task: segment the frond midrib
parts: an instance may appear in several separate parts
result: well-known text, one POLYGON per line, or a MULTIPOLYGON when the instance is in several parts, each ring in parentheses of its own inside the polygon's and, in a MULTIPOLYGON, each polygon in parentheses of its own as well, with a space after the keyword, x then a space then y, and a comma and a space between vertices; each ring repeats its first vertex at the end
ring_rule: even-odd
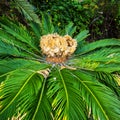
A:
MULTIPOLYGON (((22 50, 31 55, 35 57, 35 58, 42 59, 40 55, 39 57, 36 53, 35 55, 34 53, 27 50, 22 47, 20 47, 20 46, 7 41, 5 41, 6 43, 14 46, 17 48, 22 50)), ((3 40, 3 42, 4 42, 4 41, 3 40)))
MULTIPOLYGON (((25 37, 18 34, 16 31, 5 25, 4 24, 0 23, 6 29, 7 33, 9 33, 11 35, 11 32, 12 32, 12 34, 15 34, 11 36, 15 36, 17 38, 18 36, 22 42, 27 43, 28 45, 38 52, 40 51, 36 48, 37 47, 32 44, 32 42, 30 42, 29 43, 26 41, 26 38, 24 38, 25 37), (10 30, 8 31, 8 30, 10 30), (9 31, 10 31, 10 32, 9 31)), ((32 37, 31 40, 32 40, 32 37)), ((29 40, 29 41, 31 41, 29 40)))
POLYGON ((41 103, 43 96, 44 91, 46 82, 46 79, 44 79, 43 83, 42 87, 43 85, 40 95, 39 100, 37 106, 37 107, 32 118, 32 120, 35 120, 36 115, 38 111, 41 104, 41 103))
POLYGON ((89 87, 84 83, 86 82, 83 82, 83 81, 78 78, 80 77, 78 77, 74 74, 70 72, 76 79, 80 81, 83 85, 89 92, 93 97, 97 103, 104 115, 106 119, 106 120, 110 120, 109 119, 107 115, 102 106, 97 98, 92 92, 89 87))
MULTIPOLYGON (((26 85, 32 77, 35 73, 36 75, 36 72, 33 72, 26 80, 22 87, 20 89, 17 93, 9 103, 1 112, 1 114, 11 105, 18 96, 22 91, 26 85)), ((14 71, 16 71, 15 69, 14 71)), ((13 72, 13 71, 12 70, 12 72, 13 72)))
POLYGON ((68 92, 65 82, 61 73, 60 70, 58 70, 63 84, 66 96, 67 104, 67 108, 69 111, 69 99, 68 92))

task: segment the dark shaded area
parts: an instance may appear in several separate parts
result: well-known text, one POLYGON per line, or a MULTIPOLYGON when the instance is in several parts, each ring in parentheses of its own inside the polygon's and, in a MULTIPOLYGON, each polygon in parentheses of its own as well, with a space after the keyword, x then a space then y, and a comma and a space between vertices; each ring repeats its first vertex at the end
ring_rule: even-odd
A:
POLYGON ((10 9, 11 11, 9 1, 7 0, 0 0, 0 16, 5 15, 9 16, 8 15, 10 14, 10 9))
POLYGON ((18 21, 27 26, 27 22, 24 17, 14 6, 11 1, 12 0, 0 0, 0 16, 6 16, 14 20, 18 21))
POLYGON ((93 20, 90 24, 89 27, 91 35, 91 37, 90 35, 91 39, 97 37, 95 38, 99 39, 106 38, 120 38, 120 1, 115 0, 112 2, 109 0, 99 0, 98 3, 99 8, 98 9, 96 12, 95 16, 94 14, 94 18, 93 20), (95 30, 95 28, 99 28, 97 29, 96 30, 98 30, 99 31, 96 37, 96 35, 97 32, 93 30, 95 30))

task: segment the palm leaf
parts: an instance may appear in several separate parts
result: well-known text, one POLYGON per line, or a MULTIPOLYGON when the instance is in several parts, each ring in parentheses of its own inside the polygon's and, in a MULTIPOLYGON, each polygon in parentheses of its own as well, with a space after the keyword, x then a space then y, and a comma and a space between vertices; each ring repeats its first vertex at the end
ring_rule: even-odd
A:
POLYGON ((85 110, 86 112, 85 105, 83 99, 82 99, 80 94, 76 88, 77 83, 76 85, 73 79, 72 81, 73 76, 70 75, 67 70, 56 70, 52 72, 54 72, 54 73, 51 79, 50 78, 48 85, 49 83, 48 95, 51 99, 53 97, 52 103, 51 103, 53 108, 53 112, 54 110, 55 112, 54 118, 57 119, 71 119, 69 120, 78 119, 82 119, 87 120, 86 115, 85 110))
POLYGON ((102 83, 107 86, 111 89, 116 93, 116 95, 120 97, 120 94, 119 85, 116 80, 114 76, 114 75, 108 73, 102 72, 98 72, 94 73, 95 77, 102 83))
POLYGON ((23 45, 21 46, 26 47, 22 44, 24 43, 22 43, 17 40, 12 36, 8 33, 5 33, 7 32, 1 29, 0 32, 0 36, 1 40, 8 41, 15 45, 16 44, 20 45, 18 46, 23 45))
POLYGON ((22 10, 22 11, 24 15, 27 20, 36 22, 36 23, 40 24, 40 21, 38 17, 35 13, 34 11, 35 11, 34 7, 26 0, 14 0, 15 4, 15 7, 19 9, 17 10, 22 10))
POLYGON ((100 119, 105 120, 114 119, 116 120, 120 118, 120 102, 117 97, 114 93, 114 92, 104 85, 101 84, 96 81, 94 77, 93 77, 87 72, 82 71, 78 70, 80 71, 72 71, 71 73, 80 83, 80 89, 83 96, 84 97, 87 104, 90 110, 91 109, 92 109, 92 113, 90 114, 93 114, 94 119, 100 119))
MULTIPOLYGON (((18 40, 18 39, 16 39, 14 36, 11 35, 5 31, 3 30, 0 30, 0 39, 5 41, 4 42, 6 42, 7 44, 10 44, 18 48, 20 50, 28 51, 31 52, 32 50, 31 48, 28 47, 28 45, 26 43, 24 43, 21 41, 18 40), (21 47, 21 46, 23 46, 21 47), (29 48, 29 49, 28 48, 29 48)), ((22 51, 23 52, 23 51, 22 51)))
POLYGON ((16 56, 20 56, 21 54, 17 48, 15 47, 13 46, 15 45, 11 45, 7 43, 3 40, 0 39, 0 56, 3 55, 9 55, 16 56))
MULTIPOLYGON (((38 61, 42 61, 41 57, 38 55, 34 53, 29 49, 23 46, 20 46, 23 44, 18 45, 20 44, 16 45, 18 44, 13 44, 17 42, 13 41, 15 42, 13 43, 10 38, 10 42, 9 39, 5 39, 3 40, 5 41, 1 40, 3 44, 5 44, 5 45, 8 44, 8 45, 13 47, 13 51, 14 49, 18 49, 16 50, 20 53, 18 55, 16 52, 16 55, 11 54, 13 53, 9 54, 8 50, 7 52, 4 45, 3 46, 1 48, 1 52, 3 53, 0 54, 4 56, 8 55, 13 55, 14 57, 21 58, 21 57, 24 58, 29 59, 33 59, 38 61), (4 51, 5 49, 5 52, 3 52, 2 51, 4 51)), ((11 50, 12 52, 12 49, 11 50)))
POLYGON ((82 47, 80 47, 82 48, 77 51, 77 52, 79 55, 87 53, 92 51, 98 48, 109 46, 120 46, 120 41, 117 39, 113 39, 115 38, 111 39, 107 39, 101 40, 91 43, 90 43, 86 45, 86 44, 82 47))
POLYGON ((115 79, 120 87, 120 71, 116 74, 114 74, 115 79))
POLYGON ((78 55, 76 60, 76 57, 70 60, 70 61, 68 62, 73 63, 74 66, 77 67, 84 69, 93 70, 98 71, 111 72, 119 71, 120 69, 119 64, 120 66, 120 51, 119 47, 111 48, 112 47, 108 48, 110 47, 106 48, 102 49, 104 48, 102 48, 89 53, 89 54, 82 55, 78 57, 78 55))
POLYGON ((65 34, 67 34, 71 36, 75 33, 76 29, 76 28, 71 21, 65 28, 65 34))
MULTIPOLYGON (((51 108, 50 104, 46 95, 45 88, 46 81, 44 81, 41 89, 40 95, 37 97, 38 99, 35 105, 34 103, 33 106, 35 109, 32 109, 33 114, 32 119, 32 120, 36 119, 34 120, 39 120, 40 119, 39 116, 41 116, 41 119, 50 120, 52 119, 51 112, 51 108)), ((31 116, 31 113, 30 114, 31 116)))
POLYGON ((90 32, 88 30, 84 30, 80 32, 75 38, 77 41, 79 43, 84 40, 86 39, 84 38, 86 38, 90 35, 88 33, 90 32))
POLYGON ((0 57, 5 58, 3 57, 8 57, 8 56, 20 58, 23 57, 24 58, 29 57, 27 58, 32 58, 33 55, 35 58, 35 55, 38 59, 38 56, 31 52, 27 50, 22 47, 11 42, 7 41, 9 39, 5 40, 7 39, 0 39, 0 44, 1 42, 0 47, 1 45, 0 51, 0 55, 1 53, 0 57))
POLYGON ((8 78, 4 81, 4 85, 1 85, 0 88, 1 93, 0 94, 1 98, 0 99, 2 102, 1 101, 2 106, 0 110, 0 113, 2 113, 6 110, 10 108, 8 107, 11 106, 11 105, 19 95, 24 88, 31 78, 35 73, 36 72, 26 71, 24 69, 24 73, 23 70, 18 70, 13 72, 7 77, 8 78), (19 79, 20 77, 20 81, 19 79), (10 101, 12 102, 9 102, 10 101))
POLYGON ((107 64, 103 65, 105 64, 100 65, 94 70, 99 71, 100 71, 112 73, 115 72, 120 71, 120 66, 119 68, 120 64, 117 64, 113 63, 111 64, 107 64))
POLYGON ((41 116, 41 119, 45 119, 47 120, 51 119, 51 107, 47 98, 46 95, 45 87, 46 81, 43 77, 38 74, 37 74, 32 77, 30 82, 28 83, 23 91, 20 95, 20 99, 18 101, 18 108, 21 108, 21 114, 23 114, 27 113, 25 117, 25 119, 38 120, 39 120, 39 116, 41 116))
POLYGON ((42 33, 43 35, 47 34, 54 33, 55 29, 54 31, 54 27, 51 21, 51 17, 47 14, 43 13, 45 14, 42 14, 42 24, 41 29, 42 27, 42 33))
MULTIPOLYGON (((27 66, 25 67, 26 69, 17 69, 13 71, 6 73, 8 74, 6 79, 0 86, 0 92, 1 90, 0 95, 1 96, 0 99, 1 103, 0 104, 1 108, 0 109, 0 113, 2 113, 2 115, 6 115, 4 114, 9 111, 9 109, 10 111, 12 106, 19 110, 19 108, 24 107, 22 108, 27 107, 25 104, 24 106, 21 104, 20 106, 20 102, 17 101, 21 101, 21 97, 23 102, 24 101, 27 105, 27 103, 23 100, 25 100, 29 103, 28 104, 31 104, 31 101, 27 101, 31 98, 27 99, 29 95, 29 97, 33 97, 37 90, 38 93, 38 88, 36 87, 35 93, 31 93, 31 90, 35 91, 34 90, 34 89, 30 89, 30 85, 28 84, 33 84, 32 87, 32 88, 35 86, 33 85, 38 85, 38 87, 43 86, 39 84, 42 84, 42 81, 40 81, 44 78, 40 78, 42 77, 36 79, 34 76, 36 75, 37 71, 41 70, 42 69, 46 68, 47 67, 41 64, 40 63, 38 67, 38 64, 35 68, 35 66, 32 66, 31 69, 29 65, 27 69, 27 66), (36 80, 37 84, 33 81, 36 80), (27 93, 26 91, 27 89, 27 93)), ((26 113, 28 109, 26 108, 25 110, 23 109, 19 112, 22 114, 24 114, 26 113)), ((11 113, 6 116, 7 117, 13 117, 11 116, 15 114, 11 114, 11 113)), ((30 105, 28 106, 32 107, 30 105)))
POLYGON ((31 36, 29 32, 26 30, 25 26, 21 25, 23 24, 18 24, 14 23, 11 21, 7 19, 3 18, 2 20, 1 18, 0 24, 1 26, 6 32, 15 37, 20 41, 23 43, 27 43, 30 47, 37 51, 38 51, 34 44, 34 40, 31 36))
POLYGON ((36 55, 36 53, 40 54, 40 50, 39 52, 38 48, 39 50, 38 45, 35 44, 38 43, 39 45, 39 38, 35 38, 32 36, 33 35, 29 33, 24 26, 19 24, 20 25, 17 25, 11 21, 8 20, 3 18, 4 21, 5 19, 4 23, 3 21, 1 22, 4 27, 5 25, 5 28, 3 27, 4 28, 0 30, 0 38, 3 39, 4 39, 4 41, 8 44, 10 44, 15 47, 20 51, 21 51, 21 56, 26 57, 30 57, 32 56, 40 59, 40 56, 38 55, 36 55), (12 25, 7 25, 10 21, 10 24, 12 25), (35 51, 35 54, 32 52, 35 51), (10 30, 13 29, 12 31, 10 30), (13 31, 14 29, 14 33, 13 31), (7 26, 7 29, 6 27, 7 26))
MULTIPOLYGON (((31 60, 19 58, 15 58, 13 59, 4 59, 0 60, 0 69, 1 67, 0 72, 0 83, 6 79, 6 75, 8 75, 11 71, 15 71, 14 70, 23 68, 30 69, 38 70, 40 67, 41 66, 39 62, 31 60)), ((48 67, 46 66, 48 65, 44 64, 43 63, 44 67, 48 67)))
POLYGON ((24 68, 28 69, 39 70, 43 65, 45 68, 49 66, 46 64, 41 63, 37 61, 24 59, 20 58, 18 58, 14 59, 16 58, 12 59, 0 60, 0 64, 1 68, 0 71, 1 75, 4 74, 6 74, 17 69, 21 69, 24 68))
POLYGON ((39 24, 32 21, 31 20, 30 25, 35 34, 35 37, 36 35, 38 39, 40 39, 41 33, 41 28, 39 24))
POLYGON ((120 59, 119 61, 120 55, 120 51, 119 47, 111 47, 113 48, 110 47, 106 48, 102 48, 98 50, 96 50, 91 53, 90 53, 83 58, 87 58, 89 60, 99 62, 110 63, 114 63, 112 62, 116 63, 120 63, 120 59))

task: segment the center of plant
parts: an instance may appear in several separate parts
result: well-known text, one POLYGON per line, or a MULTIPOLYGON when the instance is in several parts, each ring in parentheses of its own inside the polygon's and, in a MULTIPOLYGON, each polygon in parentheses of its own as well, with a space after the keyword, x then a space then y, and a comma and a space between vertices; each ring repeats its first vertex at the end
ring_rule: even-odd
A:
POLYGON ((68 35, 62 36, 61 36, 56 33, 54 34, 50 34, 42 36, 40 41, 40 45, 42 52, 42 53, 46 55, 46 61, 56 63, 61 63, 65 62, 68 58, 68 57, 72 55, 76 49, 77 45, 77 44, 76 40, 71 38, 72 37, 68 35))

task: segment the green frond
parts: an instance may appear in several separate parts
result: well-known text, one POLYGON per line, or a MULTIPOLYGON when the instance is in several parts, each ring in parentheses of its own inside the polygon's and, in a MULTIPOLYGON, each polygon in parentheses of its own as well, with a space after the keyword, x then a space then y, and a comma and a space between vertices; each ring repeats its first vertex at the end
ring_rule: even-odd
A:
POLYGON ((25 43, 18 41, 20 40, 16 40, 14 36, 12 36, 8 33, 5 31, 1 29, 0 32, 0 39, 5 41, 5 42, 14 46, 17 46, 15 45, 19 46, 20 49, 21 45, 24 49, 27 49, 27 46, 23 45, 25 43))
MULTIPOLYGON (((34 39, 33 39, 31 34, 30 34, 26 28, 26 27, 19 23, 18 24, 13 22, 13 21, 8 20, 10 19, 3 18, 0 20, 0 24, 4 31, 15 37, 17 40, 24 44, 24 43, 28 44, 25 46, 28 46, 32 48, 34 48, 32 49, 38 51, 37 47, 34 45, 34 39)), ((2 36, 4 37, 3 34, 2 36)))
POLYGON ((71 36, 76 32, 76 25, 75 27, 71 21, 65 28, 65 34, 67 34, 71 36))
POLYGON ((4 82, 0 87, 0 92, 1 90, 0 95, 1 96, 0 99, 1 103, 0 104, 1 108, 0 109, 0 113, 2 113, 6 110, 9 109, 9 108, 11 105, 19 95, 22 91, 31 78, 35 73, 35 72, 28 70, 18 70, 14 71, 9 74, 4 82))
POLYGON ((55 31, 54 27, 52 23, 51 18, 48 14, 44 13, 42 15, 42 27, 41 25, 42 32, 43 36, 44 35, 52 33, 56 32, 55 31))
POLYGON ((82 41, 86 39, 84 38, 86 38, 90 35, 88 33, 90 32, 88 30, 84 30, 80 32, 75 38, 80 45, 81 40, 82 41))
POLYGON ((35 53, 31 50, 27 48, 29 47, 22 45, 22 44, 21 42, 20 45, 18 41, 14 41, 14 37, 12 40, 11 38, 9 39, 10 38, 6 39, 3 38, 4 40, 1 39, 1 45, 4 44, 1 48, 1 53, 0 57, 3 57, 1 56, 5 57, 6 56, 7 58, 7 55, 11 55, 12 57, 19 58, 33 59, 38 61, 42 61, 41 57, 35 53), (9 51, 5 51, 9 48, 5 49, 5 45, 8 46, 6 45, 11 46, 11 50, 10 48, 8 49, 12 51, 7 52, 9 51), (12 53, 10 52, 14 51, 15 49, 16 51, 15 55, 12 53), (12 41, 13 39, 14 43, 12 41))
POLYGON ((73 76, 69 74, 69 72, 70 71, 62 69, 64 70, 57 70, 53 71, 54 73, 50 79, 48 85, 49 85, 48 92, 47 94, 49 98, 53 98, 52 101, 52 106, 53 110, 55 113, 54 118, 57 119, 67 119, 71 120, 78 119, 82 119, 86 120, 86 112, 85 105, 80 93, 77 88, 78 86, 74 80, 73 76))
POLYGON ((97 71, 110 72, 108 73, 118 71, 120 70, 119 64, 120 66, 120 51, 119 47, 111 47, 113 48, 109 47, 111 48, 107 47, 109 48, 103 48, 93 51, 88 54, 78 56, 68 61, 72 64, 73 62, 73 66, 88 70, 92 70, 93 72, 93 70, 97 71))
POLYGON ((106 63, 102 62, 104 63, 100 62, 94 61, 82 58, 77 58, 79 59, 73 59, 69 61, 71 65, 72 63, 73 67, 75 67, 81 69, 89 70, 93 71, 97 71, 111 73, 115 72, 120 71, 120 66, 119 68, 120 64, 120 63, 113 63, 115 62, 111 63, 107 63, 107 60, 106 63))
MULTIPOLYGON (((52 115, 51 109, 52 111, 51 106, 48 99, 46 95, 46 89, 45 91, 46 87, 45 89, 46 81, 45 79, 44 79, 41 90, 38 96, 37 97, 37 102, 35 99, 36 102, 36 104, 34 104, 35 102, 33 102, 33 104, 34 109, 30 110, 34 113, 33 114, 30 119, 33 120, 39 120, 41 116, 41 119, 48 120, 52 120, 52 116, 51 113, 52 115)), ((31 114, 32 113, 28 114, 31 115, 31 114)))
POLYGON ((87 70, 91 70, 91 71, 95 70, 95 68, 99 66, 99 62, 97 62, 85 59, 81 57, 77 58, 74 58, 70 60, 69 59, 69 64, 75 68, 87 70))
POLYGON ((7 43, 3 40, 0 39, 0 56, 4 55, 5 56, 11 55, 12 56, 20 56, 21 54, 17 48, 13 45, 11 45, 7 43))
POLYGON ((35 37, 37 37, 36 43, 38 40, 39 38, 40 40, 41 32, 41 28, 39 24, 32 21, 31 20, 30 25, 35 35, 35 37))
POLYGON ((31 80, 26 86, 24 90, 20 95, 20 99, 18 99, 18 110, 20 107, 21 111, 20 110, 21 114, 27 113, 25 117, 26 120, 28 119, 31 120, 39 120, 40 118, 44 120, 48 120, 52 119, 51 112, 51 108, 50 104, 46 95, 45 84, 46 86, 46 81, 43 77, 38 74, 35 74, 31 79, 31 80))
POLYGON ((71 71, 71 73, 74 77, 77 81, 78 80, 80 87, 80 91, 87 104, 89 109, 91 109, 91 113, 94 119, 98 120, 99 119, 104 120, 108 120, 112 119, 115 120, 119 120, 120 116, 120 102, 117 97, 114 93, 114 92, 104 85, 99 83, 96 79, 87 72, 81 71, 83 70, 79 70, 77 71, 71 71))
POLYGON ((77 48, 75 52, 75 55, 79 53, 79 49, 80 51, 82 46, 83 47, 86 43, 85 38, 86 38, 90 35, 88 30, 84 30, 82 31, 77 35, 73 38, 76 39, 77 43, 78 43, 77 48))
POLYGON ((78 54, 80 55, 85 54, 99 48, 105 47, 118 46, 119 48, 120 44, 120 40, 114 38, 112 39, 106 39, 97 41, 92 43, 86 44, 82 47, 80 47, 82 48, 78 50, 77 53, 78 54))
POLYGON ((110 73, 120 71, 120 63, 118 64, 112 63, 110 64, 102 64, 95 68, 96 71, 101 71, 110 73))
POLYGON ((1 67, 0 72, 0 83, 6 79, 6 77, 10 72, 20 68, 27 68, 25 67, 30 68, 32 64, 36 69, 36 66, 39 66, 39 63, 34 61, 22 59, 23 58, 19 59, 17 58, 15 59, 1 59, 0 62, 0 69, 1 67))
MULTIPOLYGON (((120 71, 116 74, 114 74, 114 77, 117 82, 120 88, 120 71)), ((119 91, 120 91, 120 90, 119 89, 119 91)))
POLYGON ((41 24, 39 19, 37 15, 36 15, 34 11, 35 11, 35 8, 26 0, 14 0, 15 6, 19 11, 22 11, 25 17, 28 21, 33 21, 39 24, 41 24))
POLYGON ((19 58, 13 58, 15 59, 10 59, 0 60, 0 69, 1 67, 0 72, 1 76, 3 74, 7 75, 8 73, 17 69, 28 69, 35 70, 44 69, 50 66, 48 65, 43 63, 37 62, 39 61, 30 60, 19 58))
POLYGON ((49 65, 37 62, 38 61, 24 59, 20 58, 22 59, 16 58, 14 59, 10 59, 0 60, 0 69, 1 67, 0 72, 0 83, 4 81, 5 81, 7 74, 8 76, 11 72, 16 70, 17 69, 27 69, 30 70, 28 69, 36 71, 37 69, 39 71, 41 69, 45 69, 49 67, 49 65))
MULTIPOLYGON (((26 117, 34 114, 34 112, 31 113, 31 107, 33 107, 33 109, 36 109, 35 105, 37 97, 38 96, 41 94, 40 90, 41 90, 43 82, 43 77, 36 71, 38 71, 42 70, 46 68, 44 64, 36 63, 35 63, 31 66, 32 65, 27 65, 29 63, 27 63, 26 62, 26 66, 22 67, 22 69, 17 69, 13 68, 14 70, 6 72, 5 75, 7 76, 5 80, 1 83, 0 88, 0 113, 2 117, 4 115, 10 111, 12 107, 14 111, 14 112, 6 115, 6 118, 11 117, 17 113, 15 112, 20 112, 21 114, 25 114, 27 113, 26 117), (33 104, 34 102, 34 106, 33 104)), ((43 108, 45 107, 41 108, 41 111, 45 109, 43 108)), ((20 61, 18 61, 16 62, 20 63, 20 61)), ((18 66, 17 66, 18 68, 22 66, 18 66)), ((23 62, 22 60, 21 62, 23 62)), ((25 61, 27 62, 29 61, 25 61)), ((50 115, 50 112, 49 113, 50 115)))
MULTIPOLYGON (((25 50, 25 46, 23 49, 23 46, 20 46, 23 44, 16 44, 16 43, 14 40, 14 39, 9 38, 11 39, 8 38, 8 39, 5 38, 1 39, 0 37, 0 44, 1 42, 0 47, 1 45, 0 52, 0 57, 4 56, 3 57, 3 58, 6 57, 10 56, 8 57, 12 56, 10 57, 22 58, 20 57, 26 58, 30 58, 28 59, 32 58, 32 56, 39 58, 38 57, 38 56, 30 51, 26 50, 27 49, 29 48, 26 48, 25 50), (14 44, 12 41, 11 41, 12 40, 14 41, 14 44)), ((19 43, 18 41, 17 43, 19 43)))
POLYGON ((106 48, 103 48, 96 50, 91 53, 90 53, 87 55, 83 57, 86 58, 89 60, 98 62, 111 63, 120 63, 120 58, 119 60, 120 56, 120 51, 119 47, 110 47, 106 48))
POLYGON ((118 97, 120 97, 120 94, 119 85, 116 80, 114 74, 107 73, 103 72, 97 72, 95 73, 96 72, 92 73, 95 75, 96 79, 99 79, 97 80, 107 86, 115 92, 118 97))

